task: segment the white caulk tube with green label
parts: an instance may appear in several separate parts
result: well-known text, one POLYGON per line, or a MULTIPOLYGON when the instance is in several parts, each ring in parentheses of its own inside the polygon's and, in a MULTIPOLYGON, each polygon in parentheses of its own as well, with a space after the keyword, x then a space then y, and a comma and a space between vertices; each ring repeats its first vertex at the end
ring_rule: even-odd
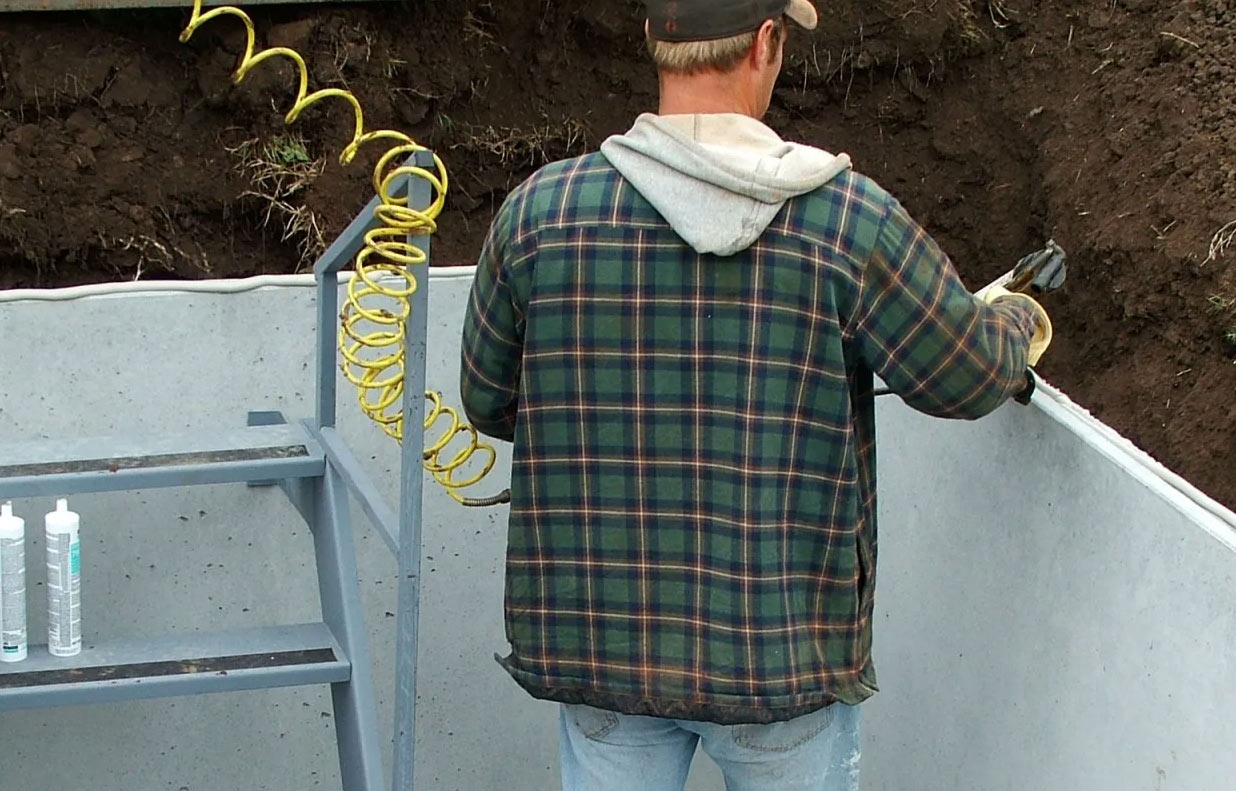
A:
POLYGON ((45 514, 48 612, 48 650, 53 656, 64 657, 78 655, 81 650, 80 551, 79 515, 68 510, 67 499, 58 499, 56 510, 45 514))
POLYGON ((14 516, 11 503, 0 504, 0 662, 18 662, 27 658, 28 649, 27 640, 25 562, 25 521, 14 516))

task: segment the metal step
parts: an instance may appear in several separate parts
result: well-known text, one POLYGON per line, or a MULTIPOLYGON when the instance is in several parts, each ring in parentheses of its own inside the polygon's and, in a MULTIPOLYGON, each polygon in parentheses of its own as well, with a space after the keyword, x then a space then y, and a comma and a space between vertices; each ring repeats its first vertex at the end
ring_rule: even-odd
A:
POLYGON ((349 681, 352 667, 328 627, 321 623, 213 633, 197 633, 146 639, 126 638, 85 646, 78 656, 63 659, 51 656, 44 646, 31 646, 29 659, 19 663, 0 665, 0 712, 16 709, 72 705, 349 681))
POLYGON ((323 449, 301 424, 289 424, 225 429, 179 435, 108 437, 27 442, 0 446, 0 499, 240 482, 315 477, 323 474, 325 465, 323 449))

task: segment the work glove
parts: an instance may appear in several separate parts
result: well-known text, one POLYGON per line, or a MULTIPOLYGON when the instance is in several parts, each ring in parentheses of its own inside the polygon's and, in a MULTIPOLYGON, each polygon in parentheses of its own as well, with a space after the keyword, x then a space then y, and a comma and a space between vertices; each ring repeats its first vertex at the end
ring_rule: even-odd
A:
POLYGON ((1036 321, 1035 333, 1031 340, 1029 354, 1029 366, 1036 366, 1051 344, 1053 337, 1053 330, 1050 318, 1041 304, 1028 295, 1010 291, 1001 285, 994 283, 976 293, 976 297, 988 304, 992 304, 1001 301, 1022 305, 1034 314, 1036 321))

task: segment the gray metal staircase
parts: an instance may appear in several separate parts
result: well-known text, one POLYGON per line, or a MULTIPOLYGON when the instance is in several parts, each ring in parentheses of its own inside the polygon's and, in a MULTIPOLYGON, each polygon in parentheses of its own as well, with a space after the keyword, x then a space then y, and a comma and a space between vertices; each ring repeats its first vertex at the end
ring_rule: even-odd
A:
MULTIPOLYGON (((364 245, 363 235, 376 226, 373 200, 317 262, 317 384, 315 417, 297 423, 276 412, 250 412, 246 426, 221 427, 186 434, 53 439, 0 445, 0 499, 67 497, 78 494, 230 483, 280 487, 312 530, 322 622, 210 633, 195 632, 140 639, 84 639, 82 653, 70 658, 51 657, 45 646, 31 645, 27 661, 0 665, 0 715, 11 710, 322 684, 331 686, 343 791, 376 791, 384 785, 377 715, 348 503, 354 498, 398 559, 397 661, 394 787, 400 791, 411 789, 414 741, 423 433, 427 278, 421 276, 408 321, 400 509, 391 509, 335 429, 339 272, 364 245)), ((391 192, 405 191, 415 206, 429 205, 429 184, 412 177, 391 192)), ((428 253, 427 237, 410 239, 428 253)), ((421 154, 414 162, 431 165, 431 155, 421 154)))

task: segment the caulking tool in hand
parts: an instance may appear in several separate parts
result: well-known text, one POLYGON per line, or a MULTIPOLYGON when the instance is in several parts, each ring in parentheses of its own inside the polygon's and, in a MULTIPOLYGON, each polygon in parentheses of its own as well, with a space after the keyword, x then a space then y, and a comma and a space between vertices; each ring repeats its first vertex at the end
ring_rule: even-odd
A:
MULTIPOLYGON (((1036 298, 1056 291, 1063 287, 1067 278, 1067 254, 1054 240, 1049 240, 1044 248, 1022 258, 1013 269, 980 291, 996 288, 1002 288, 1010 292, 1024 294, 1036 298)), ((1015 398, 1016 402, 1029 405, 1035 389, 1034 375, 1028 372, 1026 389, 1015 398)), ((875 390, 876 397, 894 394, 890 389, 875 390)))

